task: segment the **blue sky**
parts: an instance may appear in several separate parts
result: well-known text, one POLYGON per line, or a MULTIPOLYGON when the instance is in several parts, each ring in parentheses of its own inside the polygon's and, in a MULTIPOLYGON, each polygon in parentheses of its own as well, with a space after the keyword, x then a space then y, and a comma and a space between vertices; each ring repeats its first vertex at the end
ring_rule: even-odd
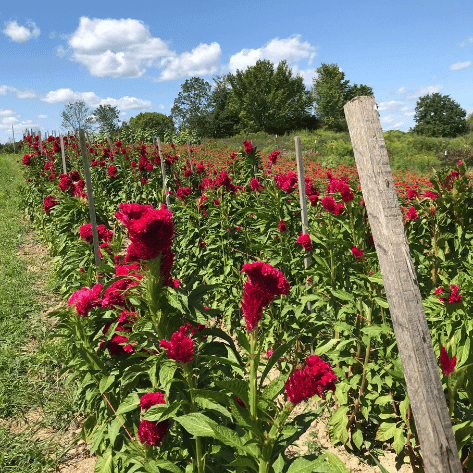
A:
POLYGON ((0 143, 8 142, 12 137, 12 124, 17 138, 28 128, 45 131, 61 130, 61 113, 67 103, 83 99, 92 110, 102 103, 117 106, 124 121, 146 110, 168 114, 183 82, 194 75, 211 82, 213 77, 253 65, 259 59, 268 59, 276 64, 285 58, 294 72, 302 75, 307 87, 311 86, 321 63, 337 63, 350 82, 372 86, 384 129, 399 129, 406 132, 412 126, 415 106, 419 97, 434 92, 448 95, 469 113, 473 113, 473 1, 406 0, 326 1, 309 0, 195 1, 180 0, 166 1, 115 2, 83 0, 79 2, 52 1, 39 3, 30 1, 2 2, 0 15, 0 143))

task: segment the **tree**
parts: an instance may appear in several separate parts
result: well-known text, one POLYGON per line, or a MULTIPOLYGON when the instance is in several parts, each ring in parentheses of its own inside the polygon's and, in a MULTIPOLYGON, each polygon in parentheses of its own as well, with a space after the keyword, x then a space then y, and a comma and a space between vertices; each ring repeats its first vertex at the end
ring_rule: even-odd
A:
POLYGON ((273 63, 268 60, 258 60, 254 66, 250 66, 244 71, 237 70, 235 75, 229 75, 228 79, 233 93, 230 102, 229 110, 238 112, 242 129, 248 132, 264 131, 268 133, 282 134, 288 131, 299 128, 303 122, 307 123, 307 118, 310 117, 311 98, 303 83, 302 77, 293 75, 286 61, 281 61, 275 71, 273 63))
POLYGON ((208 136, 212 138, 222 138, 231 136, 238 133, 239 115, 235 110, 231 110, 229 106, 232 95, 232 91, 228 76, 218 76, 214 78, 214 84, 210 100, 210 108, 208 124, 208 136))
POLYGON ((175 132, 175 126, 172 117, 156 112, 143 112, 134 117, 131 117, 129 121, 129 127, 132 132, 136 134, 140 131, 148 131, 163 139, 165 134, 175 132))
POLYGON ((90 108, 86 106, 85 102, 80 100, 75 102, 67 104, 61 114, 62 120, 61 126, 68 131, 72 131, 75 135, 79 135, 79 129, 82 129, 86 132, 92 132, 94 128, 94 119, 90 108))
POLYGON ((191 132, 197 133, 199 137, 207 136, 210 107, 211 87, 209 83, 198 77, 194 77, 186 80, 181 86, 181 90, 175 100, 171 110, 171 114, 180 132, 187 129, 191 132))
POLYGON ((460 107, 460 105, 453 100, 447 95, 442 95, 439 93, 433 93, 419 98, 415 108, 415 113, 414 118, 416 125, 409 130, 421 135, 436 137, 455 137, 467 133, 466 111, 460 107))
POLYGON ((328 128, 336 131, 347 130, 347 125, 343 108, 346 103, 353 98, 360 95, 374 95, 372 90, 369 86, 355 84, 351 86, 349 80, 345 80, 345 76, 344 72, 340 70, 337 64, 330 64, 322 63, 317 70, 318 77, 313 81, 312 93, 315 104, 315 110, 317 118, 328 128))
POLYGON ((107 131, 111 133, 117 130, 118 128, 119 111, 117 107, 113 107, 108 104, 106 105, 101 105, 93 111, 93 116, 95 117, 95 121, 99 126, 100 133, 107 131))
POLYGON ((469 132, 473 132, 473 113, 470 113, 466 119, 468 130, 469 132))

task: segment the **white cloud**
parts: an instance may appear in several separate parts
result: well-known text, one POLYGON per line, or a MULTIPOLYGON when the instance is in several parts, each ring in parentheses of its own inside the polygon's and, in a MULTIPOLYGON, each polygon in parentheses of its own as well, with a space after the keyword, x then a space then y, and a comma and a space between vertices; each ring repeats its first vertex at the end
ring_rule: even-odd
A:
POLYGON ((406 99, 417 99, 422 96, 439 92, 443 87, 443 86, 444 85, 440 84, 438 85, 428 86, 428 87, 417 89, 418 90, 407 92, 403 87, 403 93, 406 93, 406 99))
POLYGON ((201 44, 190 52, 185 52, 175 57, 168 57, 161 60, 160 64, 166 68, 161 72, 159 80, 175 80, 187 76, 199 76, 210 75, 216 73, 220 62, 221 50, 219 43, 214 42, 209 45, 205 44, 201 44))
POLYGON ((74 102, 78 100, 84 101, 86 105, 95 108, 101 105, 107 105, 116 106, 119 110, 138 109, 144 109, 152 107, 150 101, 127 96, 117 99, 110 98, 102 99, 93 92, 75 92, 68 88, 63 88, 53 91, 49 91, 47 95, 39 100, 49 103, 65 103, 74 102))
POLYGON ((388 102, 382 102, 378 104, 378 111, 380 111, 388 109, 388 108, 394 106, 401 105, 404 103, 401 101, 392 100, 388 102))
POLYGON ((406 116, 411 116, 415 115, 415 111, 410 111, 412 112, 407 112, 403 114, 406 116))
POLYGON ((11 110, 7 109, 0 109, 0 117, 5 117, 13 115, 15 113, 11 110))
POLYGON ((9 37, 13 41, 18 43, 22 43, 37 38, 40 34, 40 30, 33 21, 29 20, 26 24, 27 24, 29 28, 22 26, 18 25, 17 21, 12 21, 8 23, 3 31, 3 33, 9 37))
POLYGON ((380 121, 384 123, 388 123, 394 120, 394 119, 392 115, 387 115, 389 116, 382 117, 381 116, 380 121))
POLYGON ((48 117, 47 115, 41 114, 37 116, 38 118, 43 119, 47 119, 48 117))
POLYGON ((404 126, 404 122, 399 122, 397 123, 393 125, 392 124, 392 128, 398 128, 402 126, 403 124, 404 126))
POLYGON ((473 64, 472 61, 468 61, 464 62, 459 62, 452 64, 449 68, 449 70, 459 70, 464 69, 469 67, 473 64))
POLYGON ((12 130, 12 124, 16 135, 23 133, 26 127, 30 128, 33 126, 37 126, 30 120, 24 121, 20 121, 19 114, 11 110, 7 109, 0 109, 0 130, 4 130, 8 136, 12 130))
POLYGON ((256 49, 244 49, 230 58, 229 67, 230 71, 235 74, 236 70, 244 70, 249 66, 255 65, 258 60, 266 59, 276 64, 285 59, 290 64, 296 63, 304 59, 308 59, 308 65, 312 65, 311 64, 316 55, 315 48, 308 42, 300 42, 300 34, 292 37, 284 39, 280 39, 276 38, 272 40, 263 47, 256 49))
POLYGON ((38 97, 37 96, 37 95, 33 90, 29 89, 26 89, 22 91, 20 90, 16 90, 16 96, 21 99, 34 98, 38 97))
MULTIPOLYGON (((156 64, 159 58, 176 56, 175 52, 170 51, 166 43, 161 39, 152 37, 148 29, 141 21, 133 19, 90 19, 86 17, 81 17, 78 29, 70 36, 68 44, 72 50, 72 59, 85 65, 92 76, 127 77, 142 77, 147 70, 143 67, 144 62, 148 68, 156 64)), ((64 49, 58 50, 58 54, 63 54, 64 49)))
POLYGON ((470 36, 468 39, 459 44, 459 47, 464 47, 469 44, 473 43, 473 36, 470 36))
POLYGON ((398 89, 398 93, 404 93, 405 92, 405 88, 404 87, 400 87, 402 88, 398 89))
POLYGON ((298 65, 294 65, 291 69, 294 75, 298 75, 302 77, 304 85, 309 88, 313 86, 313 79, 318 77, 318 75, 316 71, 316 69, 312 68, 305 69, 299 70, 299 69, 298 65))

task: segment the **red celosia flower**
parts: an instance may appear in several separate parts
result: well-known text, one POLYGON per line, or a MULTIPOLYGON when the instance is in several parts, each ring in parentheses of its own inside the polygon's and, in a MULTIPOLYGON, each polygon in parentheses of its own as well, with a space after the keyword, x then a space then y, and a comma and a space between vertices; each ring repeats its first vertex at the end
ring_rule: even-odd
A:
POLYGON ((170 342, 164 339, 160 341, 160 347, 167 349, 166 355, 170 358, 178 362, 187 363, 193 360, 193 355, 195 350, 194 345, 195 342, 190 337, 186 335, 187 329, 186 327, 181 327, 179 331, 172 334, 170 342))
MULTIPOLYGON (((125 290, 133 286, 139 285, 138 281, 126 278, 123 278, 111 284, 106 290, 102 299, 102 307, 113 308, 125 306, 127 302, 124 293, 125 290)), ((139 280, 143 279, 143 275, 140 271, 140 268, 138 264, 132 264, 128 265, 115 265, 115 278, 122 276, 128 276, 133 277, 139 280)))
POLYGON ((287 231, 287 228, 285 222, 281 219, 279 223, 278 228, 279 232, 283 232, 287 231))
POLYGON ((460 302, 462 297, 463 296, 459 295, 458 294, 459 287, 453 284, 452 284, 448 286, 451 290, 451 292, 448 301, 449 303, 453 303, 460 302))
POLYGON ((300 243, 302 246, 306 251, 310 251, 312 249, 312 245, 311 241, 310 236, 309 234, 302 234, 302 232, 301 232, 299 237, 296 241, 296 243, 300 243))
POLYGON ((62 192, 64 192, 69 189, 72 185, 72 181, 70 177, 67 175, 65 175, 63 174, 59 176, 61 179, 58 185, 58 186, 62 192))
POLYGON ((167 419, 159 423, 155 421, 141 420, 138 431, 138 438, 140 442, 152 446, 157 446, 161 445, 163 439, 168 430, 169 426, 169 420, 167 419))
POLYGON ((356 257, 358 261, 362 261, 364 253, 354 245, 351 250, 353 255, 354 256, 356 257))
POLYGON ((304 180, 305 186, 305 190, 306 196, 308 196, 313 195, 317 193, 317 189, 316 188, 313 184, 310 178, 305 178, 304 180))
POLYGON ((130 312, 124 309, 118 319, 115 319, 107 323, 102 331, 103 335, 107 335, 110 326, 118 320, 118 323, 115 329, 115 331, 110 340, 106 341, 104 338, 100 344, 100 349, 107 349, 111 356, 118 356, 134 352, 134 344, 128 343, 128 338, 123 333, 132 332, 132 328, 130 326, 136 319, 136 312, 130 312), (122 333, 122 335, 118 334, 122 333))
POLYGON ((253 177, 249 184, 251 189, 251 190, 257 192, 255 191, 261 192, 261 189, 263 189, 263 187, 259 182, 259 181, 254 178, 253 177))
MULTIPOLYGON (((90 223, 83 225, 79 228, 80 237, 87 243, 91 243, 93 240, 92 227, 90 223)), ((106 226, 102 224, 97 226, 98 237, 100 241, 111 241, 113 236, 113 232, 105 227, 106 226)))
POLYGON ((201 248, 205 246, 206 245, 206 241, 200 241, 198 246, 201 248))
POLYGON ((312 194, 314 195, 309 195, 309 198, 308 196, 311 206, 316 207, 319 200, 319 195, 317 194, 312 194))
POLYGON ((90 310, 94 307, 101 306, 102 300, 101 302, 100 296, 103 286, 97 283, 92 289, 87 288, 83 288, 78 291, 74 292, 71 296, 68 301, 68 306, 75 306, 77 313, 82 316, 87 316, 90 310))
POLYGON ((441 348, 439 360, 441 367, 442 373, 447 376, 451 373, 455 371, 456 359, 456 355, 451 358, 450 359, 445 348, 442 344, 441 348))
POLYGON ((117 169, 114 165, 110 165, 108 168, 107 172, 109 176, 109 177, 114 178, 118 177, 117 176, 117 169))
POLYGON ((58 204, 58 201, 51 195, 49 195, 45 197, 43 206, 45 213, 49 214, 51 212, 52 208, 58 204))
POLYGON ((278 157, 279 157, 280 151, 278 150, 273 150, 269 156, 269 159, 272 165, 275 165, 278 157))
POLYGON ((177 190, 176 195, 176 197, 181 200, 184 201, 187 196, 191 195, 191 189, 188 187, 181 187, 177 190))
POLYGON ((272 301, 274 297, 267 293, 259 286, 247 280, 244 287, 242 306, 243 313, 245 317, 246 324, 248 332, 249 332, 258 326, 258 322, 261 320, 263 307, 267 306, 272 301))
POLYGON ((330 196, 325 196, 321 201, 322 206, 324 210, 329 212, 332 213, 335 211, 337 205, 334 199, 330 196))
POLYGON ((147 393, 140 398, 140 405, 142 410, 146 410, 150 408, 152 406, 160 404, 165 404, 164 394, 159 392, 155 392, 157 393, 147 393))
POLYGON ((253 151, 253 147, 251 143, 251 142, 245 140, 243 141, 244 149, 245 153, 247 154, 251 154, 253 151))
POLYGON ((289 400, 296 405, 305 400, 317 395, 325 399, 325 392, 329 390, 335 391, 335 382, 337 378, 332 369, 328 364, 316 355, 313 355, 306 358, 306 366, 302 369, 292 372, 288 380, 285 384, 285 389, 289 400))
POLYGON ((245 408, 246 408, 246 406, 242 400, 237 396, 236 395, 236 399, 239 405, 245 408))
POLYGON ((408 189, 407 194, 407 199, 410 200, 411 200, 416 197, 419 197, 419 193, 414 189, 408 189))
POLYGON ((419 218, 417 214, 416 209, 413 207, 415 206, 411 206, 409 210, 406 214, 407 218, 411 220, 414 220, 419 218))
POLYGON ((280 174, 276 175, 275 178, 276 186, 280 189, 284 191, 289 194, 293 191, 296 184, 298 180, 296 174, 292 171, 287 174, 288 175, 280 174))

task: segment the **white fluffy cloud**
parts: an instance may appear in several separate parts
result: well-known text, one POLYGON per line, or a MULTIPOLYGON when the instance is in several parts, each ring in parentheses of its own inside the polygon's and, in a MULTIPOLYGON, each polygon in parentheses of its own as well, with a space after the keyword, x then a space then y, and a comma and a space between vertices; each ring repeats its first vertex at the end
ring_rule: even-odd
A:
POLYGON ((5 27, 3 33, 9 37, 13 41, 18 43, 22 43, 37 38, 40 34, 40 30, 33 21, 30 20, 26 23, 28 27, 18 25, 17 21, 10 21, 5 27))
POLYGON ((468 39, 459 44, 460 47, 464 47, 468 45, 468 44, 472 44, 473 42, 473 36, 470 36, 468 39))
POLYGON ((84 101, 89 106, 95 108, 101 105, 106 105, 108 104, 121 110, 138 109, 145 109, 151 107, 151 102, 147 100, 142 100, 135 97, 124 96, 124 97, 117 99, 110 98, 102 99, 93 92, 75 92, 68 88, 61 88, 47 93, 41 100, 48 103, 65 103, 74 102, 78 100, 84 101))
POLYGON ((401 101, 392 100, 388 102, 382 102, 378 104, 378 111, 382 111, 392 107, 401 105, 404 103, 401 101))
POLYGON ((47 119, 48 117, 48 116, 44 114, 41 114, 37 116, 38 118, 43 119, 47 119))
POLYGON ((27 128, 37 127, 31 120, 27 120, 27 121, 19 119, 19 114, 9 109, 0 109, 0 130, 5 130, 5 136, 10 136, 12 129, 12 124, 15 134, 20 134, 25 131, 26 127, 27 128))
POLYGON ((464 69, 469 67, 473 65, 472 61, 467 61, 463 62, 457 62, 453 64, 449 67, 449 70, 459 70, 464 69))
POLYGON ((420 88, 416 90, 412 91, 408 91, 403 87, 402 87, 397 91, 401 93, 405 94, 405 98, 409 100, 413 100, 417 99, 422 96, 439 92, 443 87, 442 83, 437 85, 434 85, 423 88, 420 88))
POLYGON ((221 53, 221 49, 218 43, 214 42, 209 45, 205 44, 201 44, 190 52, 186 52, 174 57, 169 57, 162 59, 160 63, 164 68, 160 75, 159 80, 173 80, 188 76, 200 76, 213 74, 217 72, 220 61, 221 53))
MULTIPOLYGON (((221 50, 218 43, 206 44, 200 44, 190 52, 185 52, 179 55, 174 51, 170 50, 167 43, 161 39, 153 37, 144 23, 135 19, 91 19, 87 17, 81 17, 78 29, 68 38, 68 48, 71 53, 71 59, 84 65, 92 76, 120 78, 138 78, 144 76, 148 68, 157 68, 162 71, 158 80, 174 80, 185 76, 200 75, 207 75, 215 73, 220 62, 221 50)), ((62 57, 69 51, 60 45, 57 50, 57 55, 62 57)))
POLYGON ((311 64, 316 55, 315 47, 308 42, 300 42, 300 34, 292 37, 284 39, 280 39, 276 38, 272 40, 263 47, 256 49, 244 49, 230 58, 229 67, 230 71, 235 74, 236 70, 244 70, 249 66, 255 65, 258 60, 266 59, 276 64, 285 59, 290 65, 298 62, 304 59, 308 59, 308 64, 311 64))
POLYGON ((21 90, 11 86, 1 85, 0 86, 0 95, 5 95, 9 92, 14 93, 16 94, 17 98, 23 99, 32 98, 37 98, 37 94, 32 90, 31 89, 27 89, 21 90))

